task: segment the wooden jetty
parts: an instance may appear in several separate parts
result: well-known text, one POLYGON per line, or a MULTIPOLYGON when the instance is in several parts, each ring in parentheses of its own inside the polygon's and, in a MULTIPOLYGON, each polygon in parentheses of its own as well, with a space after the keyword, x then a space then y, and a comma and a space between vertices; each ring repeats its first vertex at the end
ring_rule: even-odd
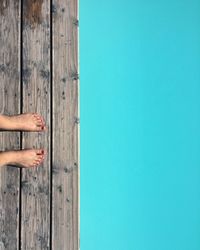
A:
POLYGON ((0 132, 0 151, 30 148, 46 148, 47 154, 44 163, 40 166, 28 169, 6 166, 0 168, 0 250, 35 250, 39 249, 64 250, 79 250, 79 142, 79 73, 78 42, 79 36, 78 0, 0 0, 0 113, 10 115, 31 112, 37 112, 43 116, 48 127, 48 132, 29 132, 7 131, 0 132))

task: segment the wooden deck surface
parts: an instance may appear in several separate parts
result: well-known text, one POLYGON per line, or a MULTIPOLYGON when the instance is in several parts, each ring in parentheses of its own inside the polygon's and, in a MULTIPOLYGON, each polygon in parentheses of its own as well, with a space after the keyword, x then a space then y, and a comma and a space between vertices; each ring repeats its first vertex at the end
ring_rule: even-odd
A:
POLYGON ((6 166, 0 168, 0 250, 12 250, 19 249, 35 250, 39 249, 66 250, 79 250, 79 142, 79 72, 78 49, 78 0, 26 0, 20 1, 2 0, 0 6, 0 14, 1 18, 0 27, 0 113, 10 115, 31 112, 37 112, 43 116, 48 127, 48 132, 0 132, 0 151, 31 148, 46 148, 47 154, 44 163, 38 167, 29 169, 6 166))

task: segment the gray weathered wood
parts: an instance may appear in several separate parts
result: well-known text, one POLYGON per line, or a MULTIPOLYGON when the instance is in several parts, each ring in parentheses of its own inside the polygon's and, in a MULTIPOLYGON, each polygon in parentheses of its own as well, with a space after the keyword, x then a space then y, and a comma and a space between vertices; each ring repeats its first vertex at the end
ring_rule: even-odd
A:
MULTIPOLYGON (((52 34, 50 34, 50 0, 23 0, 23 11, 21 20, 21 1, 14 1, 2 0, 0 6, 0 13, 1 17, 0 30, 0 112, 7 114, 20 114, 20 103, 22 103, 22 112, 36 112, 41 114, 44 118, 48 127, 48 132, 23 132, 22 148, 45 148, 48 153, 43 164, 37 167, 28 169, 23 168, 20 182, 20 169, 9 166, 0 168, 0 250, 6 249, 11 250, 19 249, 19 244, 22 249, 35 250, 40 249, 79 250, 79 244, 79 87, 78 72, 79 68, 78 61, 78 0, 53 0, 52 12, 53 18, 52 34), (20 93, 20 20, 22 23, 22 93, 20 93), (53 66, 51 72, 50 58, 51 40, 53 48, 53 66), (19 193, 21 187, 21 204, 19 193), (51 100, 53 109, 51 111, 51 100)), ((0 132, 0 150, 20 149, 20 132, 0 132)))
POLYGON ((79 249, 79 151, 78 141, 79 125, 79 115, 78 98, 79 94, 78 81, 78 4, 77 0, 53 0, 53 164, 52 187, 53 197, 52 220, 52 250, 60 249, 65 250, 75 250, 79 249))
MULTIPOLYGON (((20 113, 20 52, 19 48, 20 34, 20 1, 7 1, 5 0, 0 2, 0 15, 1 19, 0 24, 0 113, 12 115, 20 113)), ((20 173, 20 169, 9 166, 0 167, 0 250, 13 250, 18 249, 19 211, 19 195, 20 173)), ((0 132, 0 151, 19 149, 20 145, 20 132, 0 132)))
POLYGON ((22 200, 21 231, 22 249, 33 250, 41 249, 44 250, 50 248, 50 173, 51 169, 50 162, 50 148, 51 144, 50 137, 50 82, 50 0, 37 0, 33 1, 29 0, 25 0, 23 3, 23 112, 37 112, 43 116, 48 127, 49 127, 48 132, 23 132, 23 148, 44 148, 48 152, 43 164, 37 167, 28 169, 23 169, 22 176, 22 200))

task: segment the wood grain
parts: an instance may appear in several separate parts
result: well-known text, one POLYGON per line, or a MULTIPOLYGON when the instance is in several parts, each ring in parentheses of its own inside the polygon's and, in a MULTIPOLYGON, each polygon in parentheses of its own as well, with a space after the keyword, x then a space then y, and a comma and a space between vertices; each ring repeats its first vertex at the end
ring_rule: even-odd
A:
POLYGON ((21 231, 21 241, 22 249, 34 250, 41 249, 50 249, 50 176, 51 172, 50 159, 50 148, 51 144, 50 137, 50 98, 51 94, 50 79, 50 0, 38 0, 34 1, 28 0, 23 2, 23 67, 22 71, 23 75, 23 113, 30 112, 37 112, 43 116, 48 127, 48 132, 23 132, 23 148, 43 148, 47 151, 47 155, 43 164, 37 167, 28 169, 23 169, 22 174, 22 186, 21 231))
POLYGON ((52 215, 52 250, 60 249, 75 250, 79 249, 79 163, 79 148, 78 144, 79 122, 79 113, 78 100, 79 96, 78 79, 78 10, 77 1, 73 0, 68 1, 62 0, 53 0, 53 82, 53 160, 52 191, 53 200, 52 215))
MULTIPOLYGON (((0 27, 0 113, 3 114, 11 115, 20 113, 20 52, 19 48, 20 44, 20 1, 7 1, 3 0, 0 5, 0 14, 1 18, 0 27)), ((19 196, 20 174, 20 169, 9 166, 4 166, 0 168, 0 250, 9 249, 18 249, 19 213, 19 196)), ((0 151, 20 149, 20 132, 5 132, 0 131, 0 151)))
POLYGON ((28 0, 20 1, 2 0, 0 6, 0 14, 1 18, 0 29, 0 112, 6 114, 14 114, 36 112, 43 116, 48 128, 47 132, 22 132, 22 142, 20 142, 20 132, 0 132, 0 151, 18 149, 22 143, 22 149, 35 148, 43 148, 48 152, 42 166, 21 169, 9 166, 0 167, 0 250, 12 250, 19 249, 36 250, 40 249, 65 250, 78 250, 80 246, 79 239, 79 194, 79 100, 78 23, 78 0, 66 0, 28 0))

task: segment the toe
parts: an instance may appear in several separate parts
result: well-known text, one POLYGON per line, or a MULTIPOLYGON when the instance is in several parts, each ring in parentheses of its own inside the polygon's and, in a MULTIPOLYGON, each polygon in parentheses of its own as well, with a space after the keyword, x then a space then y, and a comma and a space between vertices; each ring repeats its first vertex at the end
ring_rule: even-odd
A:
POLYGON ((39 115, 35 118, 38 118, 36 119, 42 121, 42 117, 39 115))
POLYGON ((40 115, 36 114, 33 116, 33 119, 35 123, 39 122, 42 123, 43 122, 40 115))
POLYGON ((47 126, 44 125, 41 127, 43 131, 47 131, 47 126))
POLYGON ((42 117, 38 117, 34 119, 35 124, 38 126, 45 127, 45 123, 42 117))
POLYGON ((44 161, 44 155, 42 155, 39 159, 40 162, 44 161))
POLYGON ((43 155, 39 155, 39 156, 37 160, 38 161, 40 162, 42 159, 43 155))
POLYGON ((37 132, 43 131, 43 126, 41 125, 37 125, 35 131, 39 131, 37 132))
POLYGON ((35 159, 34 162, 36 164, 40 163, 39 162, 39 159, 35 159))
POLYGON ((38 116, 38 114, 36 113, 32 113, 32 114, 36 119, 38 116))
POLYGON ((37 114, 37 119, 42 120, 43 120, 43 117, 39 114, 37 114))
POLYGON ((44 149, 38 149, 37 151, 36 149, 36 154, 39 155, 43 155, 44 153, 44 149))
POLYGON ((39 166, 39 164, 42 164, 43 160, 44 159, 40 159, 37 161, 39 166))
POLYGON ((37 113, 34 114, 34 118, 35 118, 40 121, 43 121, 43 119, 41 115, 37 113))
POLYGON ((35 121, 37 126, 38 124, 39 126, 43 125, 42 121, 39 119, 38 119, 35 121))
POLYGON ((43 125, 45 125, 45 121, 44 121, 43 117, 40 117, 40 120, 43 125))
POLYGON ((44 124, 42 120, 40 119, 38 119, 37 122, 38 125, 43 126, 44 126, 44 124))
POLYGON ((45 156, 47 153, 47 152, 44 148, 43 150, 43 154, 44 158, 45 156))
POLYGON ((42 162, 44 161, 40 160, 39 159, 38 164, 42 164, 42 162))

